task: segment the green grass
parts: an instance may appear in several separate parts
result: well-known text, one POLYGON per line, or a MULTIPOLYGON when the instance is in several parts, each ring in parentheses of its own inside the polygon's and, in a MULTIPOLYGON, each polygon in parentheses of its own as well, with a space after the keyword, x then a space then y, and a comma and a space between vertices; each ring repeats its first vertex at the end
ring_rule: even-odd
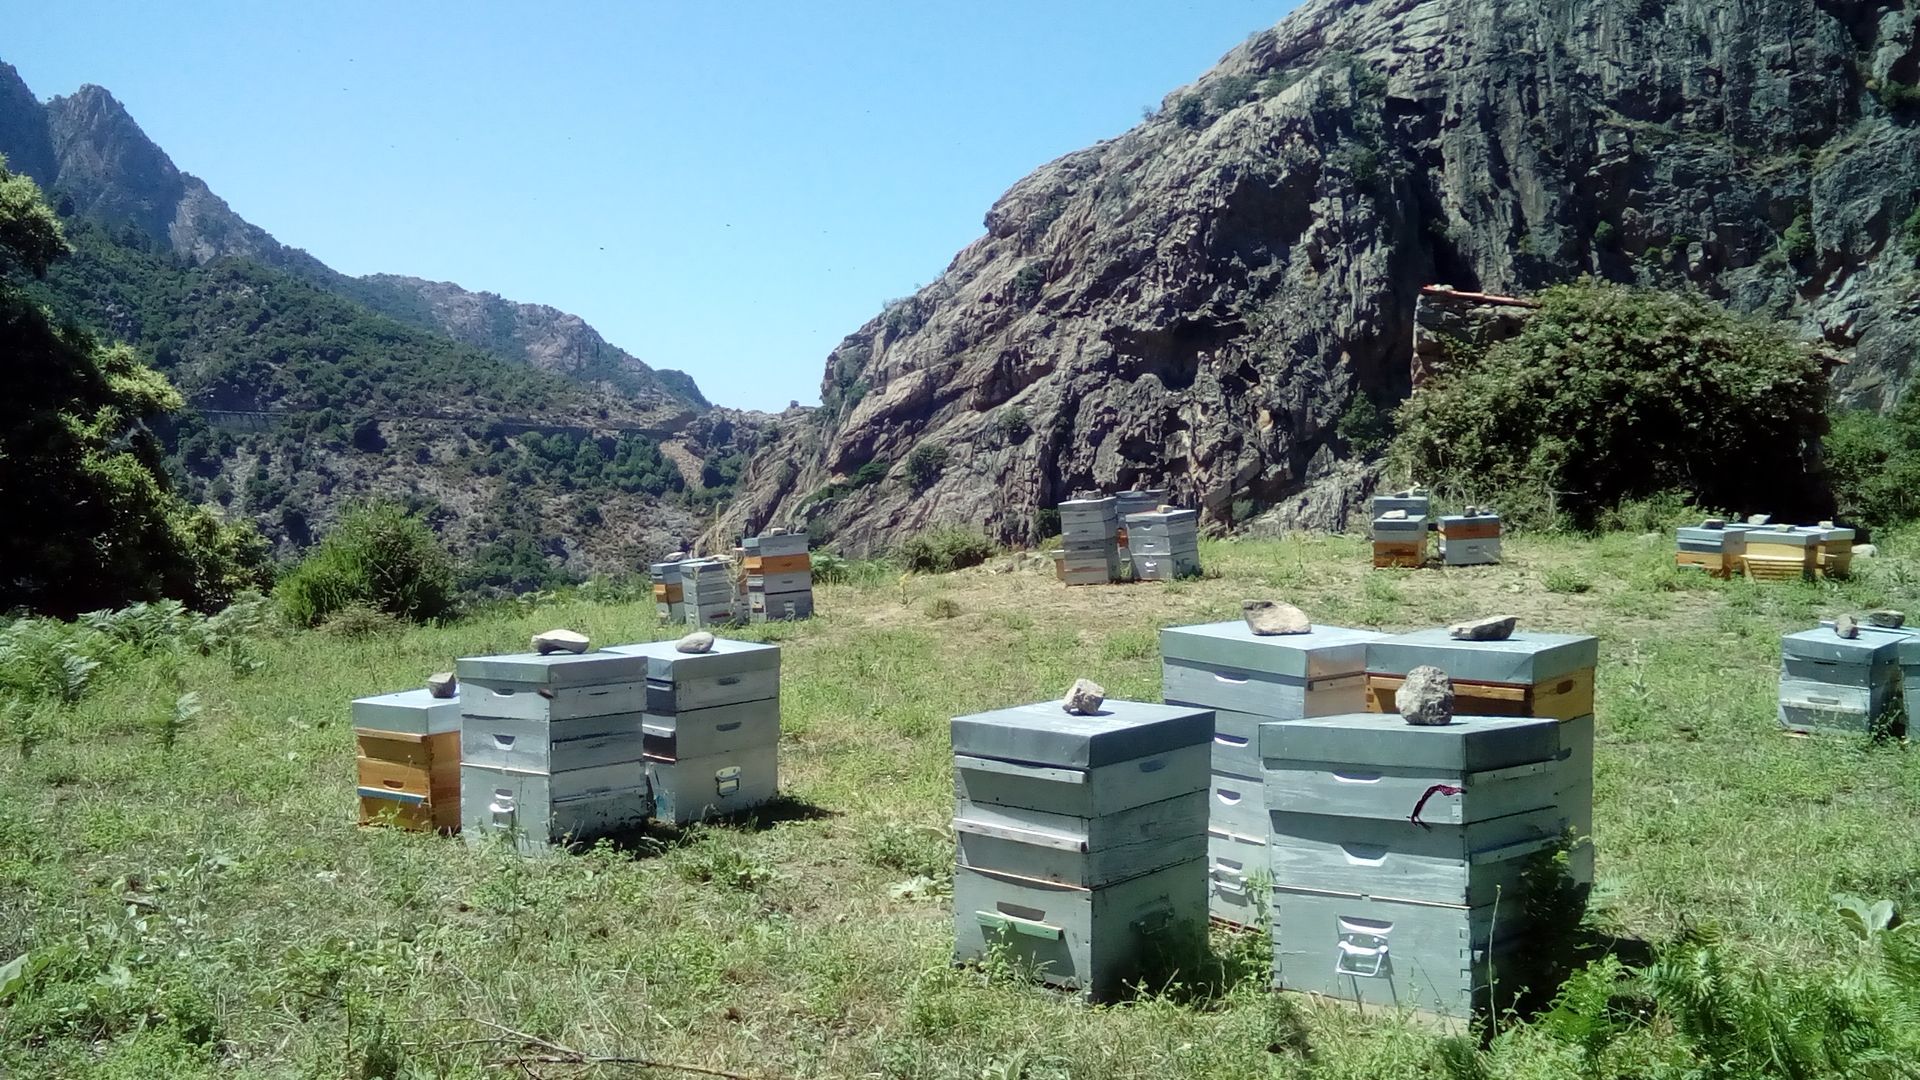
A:
MULTIPOLYGON (((648 604, 574 599, 499 608, 471 621, 366 639, 301 632, 259 640, 242 666, 218 654, 104 664, 77 705, 50 714, 30 757, 0 745, 0 965, 25 952, 32 973, 11 992, 0 967, 0 1076, 508 1076, 532 1052, 489 1023, 599 1054, 645 1057, 767 1077, 1254 1077, 1682 1075, 1674 1043, 1652 1027, 1588 1057, 1545 1022, 1507 1025, 1481 1056, 1392 1015, 1352 1013, 1268 993, 1259 937, 1214 935, 1229 980, 1215 996, 1175 992, 1099 1009, 1027 984, 1003 967, 951 967, 949 717, 1059 695, 1080 675, 1120 697, 1158 699, 1158 627, 1235 616, 1244 597, 1284 597, 1322 621, 1407 629, 1488 614, 1517 613, 1526 627, 1598 634, 1597 923, 1610 933, 1662 943, 1710 925, 1730 950, 1781 973, 1828 970, 1859 952, 1829 900, 1838 891, 1920 905, 1920 762, 1903 747, 1781 736, 1772 713, 1779 635, 1840 611, 1920 606, 1920 578, 1904 564, 1920 536, 1888 536, 1852 582, 1763 587, 1674 572, 1667 538, 1612 534, 1595 540, 1508 537, 1505 566, 1373 573, 1362 541, 1334 536, 1202 545, 1206 576, 1178 583, 1066 589, 1044 574, 987 572, 822 586, 814 621, 739 632, 783 644, 783 808, 766 819, 652 834, 575 855, 531 861, 433 836, 353 826, 350 697, 414 686, 459 656, 523 648, 531 632, 568 625, 605 642, 665 637, 648 604), (1571 574, 1590 585, 1583 593, 1552 589, 1571 574), (180 694, 197 694, 197 713, 177 715, 180 694)), ((536 1077, 640 1075, 535 1063, 536 1077)))

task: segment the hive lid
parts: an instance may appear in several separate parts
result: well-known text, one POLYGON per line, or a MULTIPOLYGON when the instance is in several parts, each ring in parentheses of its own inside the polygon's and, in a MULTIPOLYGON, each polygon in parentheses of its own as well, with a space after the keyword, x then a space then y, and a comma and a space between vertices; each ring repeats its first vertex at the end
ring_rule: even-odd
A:
POLYGON ((1068 715, 1058 702, 1051 701, 954 718, 951 722, 953 753, 1048 766, 1084 769, 1136 759, 1190 746, 1210 743, 1214 733, 1214 713, 1209 709, 1107 699, 1097 716, 1068 715))
POLYGON ((1260 751, 1264 769, 1287 768, 1287 762, 1430 769, 1451 773, 1469 773, 1556 760, 1561 749, 1559 720, 1457 716, 1451 724, 1440 726, 1415 726, 1392 714, 1360 713, 1266 723, 1260 726, 1260 751))
POLYGON ((637 681, 644 678, 645 665, 641 660, 604 649, 582 654, 558 653, 547 655, 528 653, 462 658, 456 662, 455 671, 459 681, 506 682, 549 687, 596 685, 637 681))
POLYGON ((460 725, 460 706, 457 698, 437 698, 424 688, 354 699, 351 705, 351 720, 354 727, 419 734, 434 734, 457 729, 460 725))
POLYGON ((1782 658, 1842 663, 1868 664, 1897 662, 1911 636, 1904 631, 1860 626, 1858 638, 1848 639, 1837 636, 1830 625, 1782 636, 1782 658))
POLYGON ((1797 547, 1817 546, 1820 542, 1823 533, 1816 529, 1794 528, 1780 529, 1768 527, 1752 527, 1745 532, 1747 545, 1766 544, 1797 547))
POLYGON ((604 651, 635 659, 643 665, 641 678, 666 681, 733 674, 748 671, 780 667, 779 646, 716 637, 710 650, 704 653, 683 653, 676 649, 674 640, 614 645, 604 651))
POLYGON ((1597 666, 1598 642, 1594 636, 1518 631, 1503 641, 1465 641, 1452 639, 1445 627, 1380 638, 1368 646, 1367 671, 1400 676, 1423 663, 1439 667, 1455 680, 1530 685, 1597 666))
POLYGON ((1167 511, 1149 511, 1130 513, 1125 517, 1129 527, 1163 525, 1174 526, 1197 523, 1197 511, 1192 509, 1176 509, 1167 511))
POLYGON ((1376 632, 1315 624, 1306 634, 1260 636, 1253 634, 1243 619, 1162 629, 1160 639, 1162 657, 1169 662, 1189 662, 1228 666, 1244 670, 1304 678, 1316 678, 1356 673, 1366 670, 1367 644, 1384 636, 1376 632))

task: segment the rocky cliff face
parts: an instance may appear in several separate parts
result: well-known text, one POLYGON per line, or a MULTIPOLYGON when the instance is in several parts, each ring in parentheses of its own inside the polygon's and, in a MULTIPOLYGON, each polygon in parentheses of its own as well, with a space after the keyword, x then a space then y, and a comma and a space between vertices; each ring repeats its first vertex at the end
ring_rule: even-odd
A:
POLYGON ((1009 541, 1034 538, 1036 514, 1078 488, 1168 484, 1216 530, 1277 510, 1286 523, 1337 526, 1370 474, 1352 465, 1336 426, 1358 393, 1388 407, 1407 393, 1416 294, 1427 283, 1515 294, 1582 274, 1702 290, 1738 308, 1793 321, 1810 338, 1852 354, 1838 391, 1860 404, 1886 405, 1908 381, 1916 346, 1920 75, 1913 3, 1798 0, 1313 0, 1272 30, 1253 36, 1131 132, 1041 167, 988 210, 985 236, 958 254, 944 276, 851 334, 827 359, 821 410, 769 431, 722 530, 802 523, 858 552, 940 523, 981 527, 1009 541))
POLYGON ((583 319, 543 305, 514 303, 491 293, 473 293, 452 284, 391 275, 354 278, 339 274, 301 249, 289 247, 238 215, 201 180, 178 169, 107 89, 90 85, 41 105, 11 66, 0 64, 0 154, 66 203, 71 212, 117 225, 129 224, 195 263, 232 255, 290 272, 321 288, 363 304, 387 316, 542 369, 609 386, 657 409, 657 424, 684 423, 709 405, 689 376, 677 371, 657 371, 607 342, 583 319))

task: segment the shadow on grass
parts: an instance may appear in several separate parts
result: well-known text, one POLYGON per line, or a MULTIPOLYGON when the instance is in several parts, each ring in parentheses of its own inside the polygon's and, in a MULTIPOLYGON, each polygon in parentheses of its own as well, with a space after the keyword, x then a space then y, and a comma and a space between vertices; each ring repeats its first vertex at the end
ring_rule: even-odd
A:
MULTIPOLYGON (((634 859, 652 858, 689 843, 699 830, 721 829, 743 832, 763 832, 785 823, 833 819, 841 816, 841 812, 826 808, 789 794, 783 793, 756 807, 682 826, 651 820, 643 824, 611 832, 595 839, 592 843, 603 843, 614 851, 634 859)), ((592 846, 587 843, 577 843, 576 847, 592 846)))

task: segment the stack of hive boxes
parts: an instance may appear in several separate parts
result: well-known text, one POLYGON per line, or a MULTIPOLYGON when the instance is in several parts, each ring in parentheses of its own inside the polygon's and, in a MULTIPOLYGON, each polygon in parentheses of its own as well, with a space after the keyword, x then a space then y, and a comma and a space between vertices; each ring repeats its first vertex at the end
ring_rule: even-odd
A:
POLYGON ((1139 489, 1119 492, 1114 495, 1116 503, 1116 513, 1120 523, 1117 535, 1119 553, 1122 563, 1131 566, 1131 556, 1130 539, 1126 522, 1132 514, 1153 512, 1168 501, 1168 489, 1139 489))
POLYGON ((1197 542, 1197 510, 1170 510, 1134 513, 1125 518, 1133 575, 1136 580, 1173 580, 1197 573, 1200 568, 1197 542))
POLYGON ((707 653, 681 653, 671 641, 609 647, 608 652, 639 663, 644 713, 638 719, 643 741, 644 775, 652 797, 652 814, 659 820, 678 825, 758 807, 773 798, 777 790, 778 746, 780 731, 779 682, 780 654, 777 646, 717 638, 707 653))
MULTIPOLYGON (((1860 627, 1858 638, 1842 638, 1829 626, 1783 636, 1778 715, 1783 726, 1791 731, 1872 735, 1900 726, 1905 717, 1898 712, 1903 690, 1903 660, 1920 660, 1911 635, 1903 631, 1860 627)), ((1906 694, 1920 693, 1919 682, 1906 694)))
POLYGON ((1815 558, 1816 572, 1823 577, 1837 578, 1849 576, 1855 533, 1853 529, 1837 526, 1831 521, 1823 521, 1813 528, 1820 534, 1815 558))
POLYGON ((1566 786, 1559 801, 1574 830, 1577 842, 1569 854, 1575 879, 1583 885, 1593 882, 1592 805, 1595 724, 1593 710, 1598 641, 1593 636, 1514 631, 1507 640, 1455 640, 1445 628, 1381 637, 1367 648, 1367 711, 1392 715, 1396 712, 1395 696, 1408 671, 1429 664, 1446 672, 1452 682, 1458 715, 1549 718, 1561 723, 1558 742, 1567 760, 1560 774, 1566 786))
POLYGON ((1208 832, 1210 913, 1223 921, 1249 927, 1258 921, 1254 879, 1267 873, 1268 820, 1262 790, 1258 728, 1263 723, 1362 711, 1364 705, 1367 644, 1381 634, 1319 625, 1306 634, 1253 635, 1244 620, 1162 629, 1163 696, 1168 704, 1211 709, 1215 716, 1208 832))
POLYGON ((658 618, 670 624, 681 624, 687 620, 681 564, 678 560, 651 564, 649 569, 658 618))
POLYGON ((745 563, 749 617, 754 621, 800 619, 812 617, 813 609, 811 567, 807 534, 803 532, 776 532, 744 540, 745 563))
POLYGON ((1419 488, 1397 493, 1373 496, 1370 502, 1371 534, 1373 545, 1373 564, 1376 569, 1391 567, 1418 568, 1424 566, 1431 508, 1430 497, 1419 488))
POLYGON ((351 715, 357 747, 357 792, 361 824, 384 820, 409 829, 457 831, 460 824, 460 703, 452 698, 436 698, 426 688, 353 700, 351 715))
POLYGON ((1117 504, 1113 496, 1070 500, 1059 505, 1064 548, 1058 571, 1061 580, 1070 585, 1104 584, 1118 579, 1120 568, 1117 534, 1118 528, 1117 504))
POLYGON ((1093 998, 1109 998, 1148 970, 1153 953, 1180 953, 1182 944, 1201 939, 1206 925, 1207 775, 1213 716, 1207 710, 1108 700, 1096 716, 1069 715, 1055 702, 953 719, 958 863, 954 886, 956 959, 979 960, 998 944, 1053 984, 1077 988, 1093 998))
POLYGON ((1743 526, 1731 526, 1718 519, 1708 519, 1699 526, 1678 528, 1676 562, 1680 567, 1697 566, 1713 577, 1727 578, 1744 572, 1745 540, 1747 529, 1743 526))
POLYGON ((1463 515, 1447 515, 1440 518, 1440 552, 1443 564, 1449 566, 1487 565, 1500 563, 1502 526, 1500 518, 1493 511, 1482 508, 1468 507, 1463 515))
POLYGON ((555 844, 588 839, 643 822, 652 810, 643 759, 642 713, 647 691, 645 659, 606 651, 581 653, 519 654, 459 659, 456 666, 459 683, 462 825, 471 842, 504 833, 525 853, 555 844))
POLYGON ((1273 977, 1275 988, 1463 1020, 1487 1009, 1496 985, 1510 994, 1526 982, 1518 978, 1532 942, 1526 890, 1535 857, 1554 851, 1565 832, 1563 754, 1555 721, 1456 717, 1449 725, 1421 727, 1361 714, 1264 724, 1259 728, 1276 884, 1272 911, 1273 977))
POLYGON ((1817 570, 1822 532, 1781 524, 1755 527, 1745 532, 1744 568, 1748 576, 1756 580, 1802 580, 1812 578, 1817 570))
POLYGON ((734 564, 730 558, 689 559, 680 564, 687 602, 687 625, 704 628, 729 625, 742 620, 734 564))

